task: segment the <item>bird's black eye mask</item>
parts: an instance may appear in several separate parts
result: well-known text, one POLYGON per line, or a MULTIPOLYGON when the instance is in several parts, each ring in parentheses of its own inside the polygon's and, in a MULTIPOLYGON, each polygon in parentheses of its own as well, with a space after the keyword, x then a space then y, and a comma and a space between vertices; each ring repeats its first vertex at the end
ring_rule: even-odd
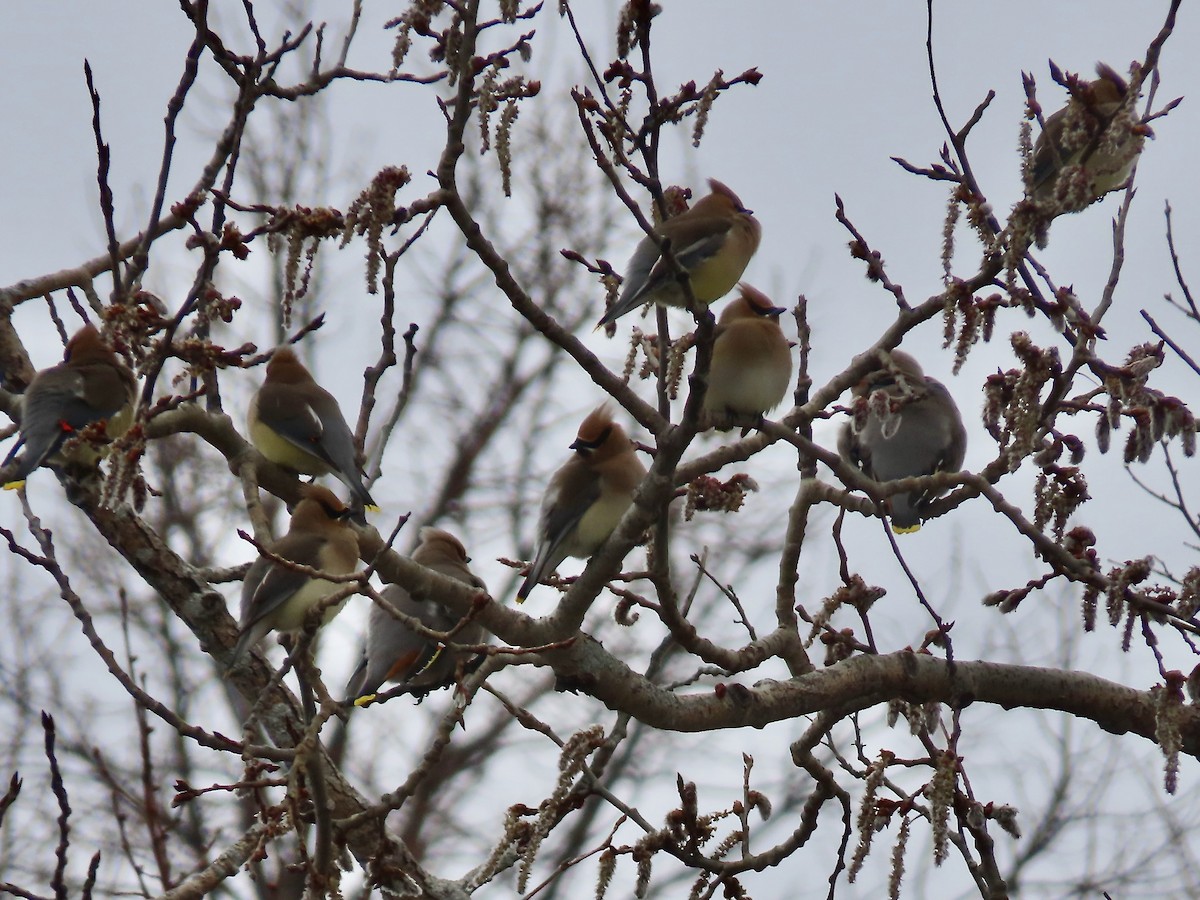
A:
POLYGON ((318 501, 326 515, 333 521, 341 521, 349 518, 352 514, 352 510, 347 507, 335 508, 331 506, 323 501, 318 501))
POLYGON ((787 311, 781 307, 770 306, 762 307, 756 304, 750 304, 752 310, 756 315, 769 318, 775 318, 780 316, 787 311))
POLYGON ((586 441, 579 437, 570 445, 573 450, 582 454, 586 454, 595 450, 599 447, 608 439, 612 432, 612 426, 610 425, 602 431, 598 437, 593 441, 586 441))

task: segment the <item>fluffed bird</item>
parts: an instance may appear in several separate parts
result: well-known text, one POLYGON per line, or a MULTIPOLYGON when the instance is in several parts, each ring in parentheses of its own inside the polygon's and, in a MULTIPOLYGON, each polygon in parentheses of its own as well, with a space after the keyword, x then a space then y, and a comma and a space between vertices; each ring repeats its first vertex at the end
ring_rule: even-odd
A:
MULTIPOLYGON (((24 393, 21 403, 20 437, 1 465, 7 468, 23 445, 25 450, 3 487, 8 490, 20 487, 31 472, 54 459, 66 441, 94 422, 105 422, 105 432, 110 438, 119 436, 129 427, 136 396, 136 379, 131 370, 123 363, 94 326, 87 324, 72 336, 66 346, 62 363, 38 372, 24 393)), ((71 460, 93 464, 99 455, 89 447, 81 447, 71 460)))
MULTIPOLYGON (((893 349, 891 367, 881 366, 867 375, 853 390, 857 403, 865 404, 865 421, 852 421, 843 426, 837 445, 841 456, 876 481, 883 482, 944 471, 955 472, 960 470, 965 457, 966 433, 961 415, 951 395, 941 382, 925 375, 919 363, 907 353, 893 349)), ((946 492, 944 488, 894 494, 889 498, 890 520, 894 533, 908 533, 920 529, 921 514, 932 500, 946 492)))
POLYGON ((265 381, 251 401, 248 413, 248 429, 252 443, 270 461, 300 473, 317 476, 331 473, 350 489, 357 504, 372 509, 377 507, 363 482, 353 435, 334 397, 318 385, 290 347, 283 346, 276 349, 267 365, 265 381))
POLYGON ((517 601, 521 604, 543 577, 553 572, 566 557, 589 558, 604 544, 632 503, 633 493, 646 474, 646 469, 636 454, 633 444, 622 427, 614 422, 611 409, 603 404, 584 419, 570 448, 575 453, 552 477, 542 500, 538 529, 538 545, 533 563, 517 594, 517 601))
POLYGON ((1034 147, 1029 167, 1027 193, 1042 211, 1054 214, 1078 211, 1126 182, 1150 130, 1136 115, 1126 79, 1101 62, 1097 67, 1098 78, 1090 82, 1080 83, 1065 106, 1048 117, 1034 147))
POLYGON ((776 306, 760 291, 743 282, 739 297, 726 305, 716 326, 704 408, 713 418, 728 414, 758 417, 772 410, 781 403, 789 388, 793 369, 790 345, 780 326, 779 317, 787 310, 776 306))
POLYGON ((674 267, 663 253, 663 244, 669 245, 670 254, 688 276, 693 296, 699 304, 708 304, 721 298, 735 286, 760 243, 761 225, 728 186, 709 178, 711 193, 701 198, 689 209, 661 223, 640 241, 628 264, 621 293, 617 301, 601 318, 597 327, 601 327, 645 304, 652 302, 685 308, 688 297, 680 284, 674 267))
MULTIPOLYGON (((256 645, 270 630, 293 631, 303 628, 308 612, 326 598, 345 587, 344 583, 314 577, 260 554, 248 571, 243 582, 240 615, 240 634, 227 666, 232 670, 250 646, 256 645)), ((306 484, 301 486, 301 499, 292 513, 288 533, 265 547, 273 556, 332 575, 348 575, 357 569, 359 550, 356 532, 345 522, 352 512, 330 490, 320 485, 306 484)), ((321 624, 331 620, 345 604, 344 600, 327 606, 321 624)))
MULTIPOLYGON (((361 661, 346 685, 347 699, 363 706, 371 701, 383 683, 389 681, 403 684, 415 693, 425 693, 448 685, 453 681, 461 654, 444 648, 427 636, 419 634, 376 603, 370 611, 366 647, 361 661)), ((420 531, 420 543, 411 556, 414 562, 486 592, 486 584, 467 567, 470 560, 462 543, 453 535, 437 528, 425 527, 420 531)), ((417 599, 401 586, 391 583, 381 593, 393 606, 431 630, 448 633, 460 622, 459 617, 430 597, 417 599)), ((479 644, 483 638, 483 627, 471 620, 454 634, 450 641, 459 644, 479 644)))

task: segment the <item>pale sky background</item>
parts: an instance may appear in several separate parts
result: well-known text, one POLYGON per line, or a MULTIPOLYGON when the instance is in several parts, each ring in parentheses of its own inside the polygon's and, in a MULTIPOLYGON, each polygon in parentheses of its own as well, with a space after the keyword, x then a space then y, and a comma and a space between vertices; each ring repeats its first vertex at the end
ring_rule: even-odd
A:
MULTIPOLYGON (((923 3, 666 0, 654 36, 656 76, 664 93, 685 80, 706 81, 717 67, 730 76, 754 66, 764 74, 759 86, 734 88, 715 106, 701 149, 690 147, 690 128, 665 144, 663 171, 669 179, 701 189, 707 176, 728 182, 763 223, 764 240, 745 277, 786 306, 805 293, 814 334, 813 375, 819 385, 872 342, 893 317, 893 302, 846 252, 847 234, 834 220, 834 193, 914 304, 941 290, 940 244, 947 189, 903 172, 889 157, 931 164, 945 139, 928 87, 923 3)), ((120 0, 91 4, 48 0, 7 8, 0 19, 0 169, 0 286, 75 264, 105 252, 83 60, 89 58, 102 99, 102 124, 113 155, 112 180, 122 238, 144 225, 160 158, 164 106, 175 88, 191 33, 176 5, 120 0)), ((1098 59, 1124 73, 1161 27, 1166 3, 974 2, 937 4, 933 47, 947 112, 958 128, 991 88, 997 96, 970 140, 971 163, 1001 220, 1021 194, 1017 141, 1023 110, 1022 70, 1034 73, 1044 109, 1057 109, 1066 94, 1048 77, 1048 57, 1067 70, 1090 73, 1098 59)), ((1122 279, 1100 353, 1118 364, 1131 346, 1153 338, 1137 311, 1143 308, 1193 347, 1193 333, 1161 298, 1176 293, 1165 244, 1163 202, 1170 198, 1183 266, 1200 284, 1200 191, 1193 173, 1200 112, 1195 96, 1200 80, 1200 23, 1186 6, 1162 57, 1158 106, 1181 94, 1188 99, 1155 128, 1139 165, 1122 279)), ((1077 593, 1035 595, 1003 623, 978 607, 980 595, 1039 574, 1020 539, 977 499, 903 543, 903 550, 945 615, 982 625, 955 631, 956 652, 965 659, 983 656, 1012 627, 1026 662, 1051 662, 1057 647, 1041 625, 1077 615, 1077 593)), ((415 178, 406 200, 422 195, 442 137, 441 118, 427 87, 342 85, 331 91, 333 122, 328 195, 311 199, 342 208, 383 165, 407 163, 415 178)), ((1121 434, 1108 457, 1090 451, 1084 466, 1096 498, 1077 519, 1098 532, 1101 554, 1157 555, 1179 573, 1194 559, 1179 524, 1130 483, 1120 463, 1121 434)), ((940 351, 941 320, 928 322, 904 341, 959 399, 972 440, 966 468, 982 467, 994 452, 978 418, 979 386, 990 372, 1015 365, 1006 336, 1025 328, 1043 345, 1055 341, 1040 323, 1009 315, 955 378, 950 351, 940 351)), ((1110 226, 1119 194, 1055 222, 1048 249, 1038 255, 1060 284, 1073 284, 1086 309, 1096 306, 1112 260, 1110 226)), ((889 586, 889 607, 872 613, 875 623, 916 642, 929 626, 903 582, 874 521, 850 518, 846 533, 863 576, 889 586)), ((182 119, 168 204, 182 198, 209 154, 212 136, 225 123, 228 92, 205 57, 202 78, 182 119)), ((567 29, 548 8, 539 16, 530 73, 544 82, 537 104, 566 110, 568 87, 584 80, 567 29)), ((794 489, 794 455, 776 448, 746 465, 767 487, 749 506, 780 527, 794 489)), ((374 342, 376 311, 361 285, 361 248, 337 254, 324 250, 323 263, 345 276, 336 289, 367 305, 369 322, 332 321, 323 334, 374 342)), ((350 64, 365 69, 387 69, 392 37, 378 26, 403 6, 369 3, 350 64)), ((375 494, 392 515, 420 506, 407 475, 414 464, 401 435, 375 494)), ((1143 657, 1122 658, 1114 633, 1103 627, 1081 645, 1081 666, 1119 676, 1123 666, 1152 677, 1143 657)), ((328 340, 317 344, 320 379, 347 404, 359 391, 361 372, 328 340)), ((194 261, 181 252, 154 261, 146 285, 173 305, 184 295, 194 261)), ((616 4, 580 3, 595 58, 609 59, 616 4)), ((836 583, 832 546, 806 546, 805 588, 814 602, 836 583)), ((492 560, 516 552, 481 533, 464 535, 483 578, 497 584, 507 572, 492 560)), ((1197 380, 1169 354, 1152 385, 1192 401, 1197 380)), ((543 465, 547 474, 560 463, 578 414, 599 399, 584 392, 564 418, 563 439, 547 439, 543 465)), ((759 896, 794 896, 795 862, 761 876, 759 896)), ((1033 476, 1028 465, 1001 485, 1009 499, 1031 510, 1033 476)), ((639 237, 629 219, 604 255, 620 266, 639 237)), ((955 272, 974 274, 978 247, 961 228, 955 272)), ((346 3, 315 3, 339 44, 346 3)), ((752 739, 785 749, 799 725, 785 722, 752 739)), ((332 627, 352 646, 367 611, 344 614, 332 627)), ((49 330, 46 344, 29 348, 39 368, 59 360, 62 348, 49 330)), ((619 368, 626 344, 591 335, 590 346, 619 368)), ((31 301, 16 313, 22 328, 46 328, 45 308, 31 301)), ((59 488, 53 478, 31 480, 31 496, 45 508, 59 488)), ((1190 670, 1193 661, 1167 640, 1168 663, 1190 670)), ((0 497, 0 522, 20 517, 15 499, 0 497)), ((605 635, 615 627, 593 608, 588 626, 605 635)), ((522 126, 533 107, 526 106, 515 132, 516 167, 521 166, 522 126)), ((242 4, 224 0, 212 5, 233 22, 242 4)), ((1185 760, 1181 784, 1191 786, 1200 770, 1185 760)), ((734 754, 744 736, 734 733, 720 746, 734 754)), ((999 737, 991 750, 998 760, 1011 750, 999 737)), ((245 558, 245 548, 231 544, 229 563, 245 558)), ((274 36, 280 28, 264 13, 263 30, 274 36)), ((689 736, 673 746, 692 749, 702 742, 689 736)), ((1075 430, 1091 443, 1092 420, 1075 430)), ((266 331, 238 335, 268 344, 266 331)), ((833 423, 817 437, 832 446, 833 423)), ((599 290, 579 302, 603 304, 599 290)))

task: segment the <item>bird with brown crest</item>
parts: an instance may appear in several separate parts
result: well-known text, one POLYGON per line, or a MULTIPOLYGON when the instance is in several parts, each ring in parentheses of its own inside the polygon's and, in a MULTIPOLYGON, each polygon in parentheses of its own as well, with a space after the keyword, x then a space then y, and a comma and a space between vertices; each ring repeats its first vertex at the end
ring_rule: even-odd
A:
POLYGON ((136 398, 136 380, 134 374, 120 359, 94 326, 87 324, 77 331, 66 344, 63 363, 37 372, 21 399, 20 437, 1 465, 6 468, 16 460, 15 467, 6 473, 5 489, 20 488, 31 472, 43 465, 65 463, 93 465, 101 454, 85 441, 65 459, 60 452, 66 442, 94 423, 104 422, 104 435, 110 439, 120 436, 129 427, 136 398), (24 452, 18 460, 16 456, 23 446, 24 452))
POLYGON ((354 438, 335 398, 317 383, 291 347, 283 346, 276 349, 267 365, 265 380, 251 401, 248 413, 248 429, 252 443, 268 460, 298 473, 317 476, 331 473, 348 487, 353 495, 357 518, 361 519, 360 508, 373 509, 378 508, 364 484, 354 438))
POLYGON ((711 193, 701 198, 690 208, 658 225, 639 242, 628 264, 622 290, 616 303, 606 311, 596 327, 601 327, 645 304, 654 303, 685 308, 689 299, 677 275, 676 265, 687 275, 692 295, 697 303, 706 305, 723 297, 735 286, 758 247, 761 239, 761 225, 731 189, 715 179, 708 179, 711 193), (667 247, 675 266, 664 252, 667 247))
MULTIPOLYGON (((239 624, 240 634, 226 667, 232 669, 250 647, 255 645, 271 631, 296 631, 302 628, 310 611, 344 587, 344 583, 327 580, 286 565, 262 553, 250 567, 243 581, 239 624)), ((346 523, 352 512, 328 489, 319 485, 307 484, 300 487, 301 498, 292 512, 289 530, 283 537, 265 547, 272 556, 334 576, 350 575, 358 567, 359 549, 356 532, 346 523)), ((346 603, 345 599, 326 607, 321 624, 329 622, 346 603)))
POLYGON ((1043 214, 1052 215, 1081 210, 1107 193, 1125 184, 1151 130, 1137 117, 1126 80, 1109 66, 1099 62, 1097 68, 1098 78, 1087 83, 1068 75, 1068 82, 1072 87, 1070 99, 1064 107, 1047 117, 1032 152, 1027 175, 1027 193, 1043 214))
POLYGON ((632 503, 633 493, 646 474, 646 469, 638 457, 633 444, 622 427, 614 421, 611 409, 603 404, 584 419, 570 448, 575 453, 553 475, 543 497, 538 526, 538 541, 535 557, 516 597, 521 604, 542 578, 554 572, 566 557, 589 558, 604 544, 632 503))
MULTIPOLYGON (((908 353, 892 349, 889 364, 880 364, 852 389, 861 422, 853 420, 843 426, 838 443, 840 456, 876 481, 882 482, 943 472, 956 472, 961 469, 966 453, 966 432, 960 412, 950 393, 941 382, 925 375, 919 363, 908 353)), ((888 505, 892 530, 898 534, 918 531, 925 510, 931 501, 946 492, 946 488, 929 488, 890 495, 888 505)))
POLYGON ((715 330, 704 409, 720 429, 729 430, 721 418, 732 416, 760 418, 781 404, 790 386, 793 368, 790 345, 778 321, 786 309, 774 305, 766 295, 744 282, 740 287, 740 295, 723 309, 715 330))
MULTIPOLYGON (((453 682, 462 654, 444 647, 427 635, 421 634, 379 604, 374 604, 369 614, 367 640, 362 659, 346 685, 347 700, 358 706, 368 705, 385 682, 401 683, 410 693, 421 694, 447 686, 453 682)), ((486 584, 469 569, 470 559, 463 544, 450 532, 426 526, 420 530, 420 543, 412 554, 412 561, 486 593, 486 584)), ((447 633, 455 629, 461 619, 432 597, 417 598, 399 584, 389 584, 381 594, 396 609, 432 631, 447 633)), ((451 642, 458 644, 479 644, 484 638, 483 626, 470 620, 454 633, 451 642)))

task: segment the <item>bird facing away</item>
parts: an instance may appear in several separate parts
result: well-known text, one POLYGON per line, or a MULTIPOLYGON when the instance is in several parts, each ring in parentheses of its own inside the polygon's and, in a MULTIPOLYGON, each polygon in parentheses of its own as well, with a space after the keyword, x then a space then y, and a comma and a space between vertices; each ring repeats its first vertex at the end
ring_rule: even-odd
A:
MULTIPOLYGON (((455 679, 457 664, 463 653, 445 649, 430 637, 419 634, 375 603, 370 611, 366 647, 361 661, 346 685, 347 700, 360 706, 368 704, 385 681, 406 685, 414 693, 424 693, 449 685, 455 679)), ((426 526, 420 533, 420 543, 411 556, 414 562, 485 592, 487 586, 467 567, 470 560, 462 543, 449 532, 426 526)), ((416 599, 400 585, 390 584, 381 593, 397 609, 433 631, 450 632, 459 623, 459 617, 430 597, 416 599)), ((472 620, 454 634, 450 641, 457 644, 479 644, 483 639, 483 627, 472 620)))
POLYGON ((675 268, 662 252, 665 242, 675 261, 688 276, 693 296, 699 304, 706 305, 720 299, 735 286, 760 243, 761 225, 728 187, 713 178, 708 180, 712 192, 698 200, 691 208, 658 225, 639 242, 628 264, 621 293, 617 301, 601 318, 597 327, 601 327, 650 302, 679 307, 687 306, 687 296, 678 279, 675 268))
MULTIPOLYGON (((959 411, 951 395, 942 383, 925 375, 919 363, 906 352, 892 350, 892 368, 882 366, 868 374, 853 390, 857 403, 868 403, 865 423, 856 428, 854 420, 843 426, 838 443, 840 456, 876 481, 883 482, 944 471, 955 472, 961 469, 966 449, 966 431, 959 411), (907 396, 896 374, 901 376, 911 393, 907 396), (874 392, 882 392, 883 397, 871 398, 874 392), (880 407, 887 407, 881 416, 880 407)), ((895 533, 908 533, 920 529, 921 514, 931 501, 947 491, 942 488, 893 494, 889 499, 891 527, 895 533)))
POLYGON ((781 403, 789 388, 793 369, 790 346, 780 326, 779 317, 787 310, 775 306, 761 291, 742 283, 739 297, 726 305, 716 326, 704 408, 712 418, 728 414, 758 417, 772 410, 781 403))
MULTIPOLYGON (((234 668, 248 648, 257 644, 270 630, 293 631, 303 628, 307 614, 321 601, 343 588, 345 584, 311 576, 261 554, 250 567, 243 582, 240 615, 240 634, 227 666, 234 668)), ((351 512, 330 490, 320 485, 301 485, 301 499, 293 511, 288 532, 281 538, 266 546, 277 557, 333 575, 348 575, 356 570, 359 556, 356 532, 345 523, 351 512)), ((345 604, 345 599, 327 607, 321 624, 331 620, 345 604)))
POLYGON ((604 544, 632 503, 633 493, 646 474, 646 469, 637 456, 632 443, 622 427, 613 421, 611 409, 603 404, 584 419, 570 448, 575 453, 552 477, 543 498, 538 527, 538 543, 534 561, 517 594, 517 601, 521 604, 543 577, 553 572, 566 557, 589 558, 604 544))
POLYGON ((265 381, 251 400, 248 415, 248 429, 252 443, 268 460, 297 472, 314 476, 331 473, 350 489, 357 506, 373 509, 377 507, 363 483, 353 436, 334 397, 318 385, 290 347, 284 346, 276 349, 267 365, 265 381))
POLYGON ((1136 116, 1126 80, 1110 67, 1102 63, 1097 65, 1098 79, 1080 85, 1064 107, 1048 117, 1034 147, 1029 167, 1027 193, 1044 212, 1052 214, 1078 211, 1125 183, 1150 131, 1136 116))
MULTIPOLYGON (((20 439, 1 464, 6 467, 13 461, 21 447, 26 449, 3 485, 6 490, 20 487, 29 474, 42 465, 53 461, 64 443, 92 423, 104 421, 106 435, 116 438, 129 427, 136 396, 136 379, 131 370, 123 363, 94 326, 87 324, 73 335, 66 345, 63 362, 37 373, 24 393, 21 403, 20 439)), ((93 465, 100 455, 85 445, 71 455, 71 461, 93 465)))

